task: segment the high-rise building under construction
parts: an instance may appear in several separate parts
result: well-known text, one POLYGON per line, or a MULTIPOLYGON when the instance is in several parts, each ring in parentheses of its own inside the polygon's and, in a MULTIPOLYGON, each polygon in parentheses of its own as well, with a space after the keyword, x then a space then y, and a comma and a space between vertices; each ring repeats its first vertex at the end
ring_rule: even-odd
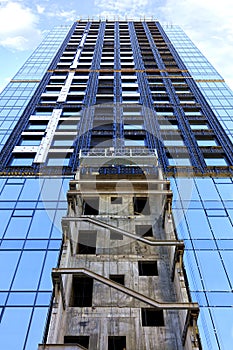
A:
POLYGON ((0 171, 1 264, 0 295, 0 348, 11 350, 27 350, 38 349, 100 349, 118 350, 230 349, 232 342, 233 299, 232 246, 233 201, 232 180, 233 159, 232 140, 233 125, 232 116, 233 94, 221 77, 178 26, 162 25, 156 21, 133 21, 81 20, 69 26, 57 27, 49 33, 1 94, 0 107, 1 136, 0 171))

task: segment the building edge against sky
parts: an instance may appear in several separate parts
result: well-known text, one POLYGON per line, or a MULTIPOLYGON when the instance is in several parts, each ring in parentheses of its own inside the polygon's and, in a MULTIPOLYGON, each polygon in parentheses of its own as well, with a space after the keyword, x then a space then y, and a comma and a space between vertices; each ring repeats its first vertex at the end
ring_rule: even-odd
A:
MULTIPOLYGON (((41 340, 51 293, 51 284, 50 275, 52 267, 55 267, 59 253, 61 236, 60 229, 60 220, 66 211, 66 193, 71 176, 59 174, 56 178, 26 176, 10 177, 1 175, 1 209, 2 235, 0 259, 3 278, 1 282, 1 326, 0 331, 1 343, 9 349, 34 349, 41 340), (9 341, 13 328, 15 333, 14 341, 9 341), (24 277, 31 275, 30 280, 24 277)), ((232 235, 233 210, 232 181, 230 176, 221 177, 212 175, 170 178, 174 194, 173 213, 179 238, 185 240, 186 250, 184 259, 193 300, 198 302, 200 306, 199 328, 204 349, 229 349, 232 343, 232 292, 233 276, 231 266, 233 256, 232 235)), ((1 94, 1 144, 3 149, 5 143, 34 93, 41 94, 36 89, 53 60, 61 55, 66 45, 65 38, 71 28, 63 26, 52 30, 1 94)), ((232 113, 232 93, 219 75, 177 25, 163 27, 182 60, 199 87, 231 141, 233 128, 232 113)))

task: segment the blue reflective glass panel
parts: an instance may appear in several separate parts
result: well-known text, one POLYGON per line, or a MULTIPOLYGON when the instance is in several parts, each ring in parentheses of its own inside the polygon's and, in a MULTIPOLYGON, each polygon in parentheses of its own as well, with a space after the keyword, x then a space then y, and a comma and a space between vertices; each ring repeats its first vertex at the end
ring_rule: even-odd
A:
POLYGON ((41 308, 35 308, 33 312, 33 315, 29 331, 29 336, 28 336, 26 345, 25 350, 30 350, 37 349, 38 343, 42 343, 42 339, 44 331, 44 327, 46 318, 48 311, 47 307, 45 308, 39 307, 41 308))
POLYGON ((36 301, 36 305, 49 306, 50 304, 51 299, 52 295, 52 293, 50 292, 38 292, 37 295, 36 301))
POLYGON ((227 271, 227 275, 230 281, 233 290, 233 271, 232 267, 233 257, 233 251, 221 251, 220 254, 223 260, 223 263, 227 271))
POLYGON ((26 179, 26 181, 23 188, 19 199, 25 201, 34 201, 38 199, 41 189, 43 185, 43 179, 26 179))
POLYGON ((28 238, 48 238, 50 234, 53 219, 54 215, 54 211, 48 210, 37 210, 34 215, 31 226, 29 232, 28 238))
POLYGON ((7 304, 8 305, 29 306, 34 304, 35 298, 35 293, 29 292, 25 292, 25 291, 23 292, 11 292, 8 299, 7 304))
POLYGON ((1 275, 0 282, 0 288, 3 290, 8 290, 12 281, 13 276, 17 265, 20 254, 20 252, 14 251, 1 251, 0 258, 0 277, 1 275))
POLYGON ((0 234, 0 238, 2 238, 3 235, 6 227, 8 223, 11 216, 12 212, 11 210, 1 210, 0 213, 1 230, 0 234))
POLYGON ((223 266, 218 252, 216 251, 197 251, 196 253, 199 263, 201 270, 201 271, 203 278, 203 282, 205 286, 205 289, 209 291, 225 291, 229 290, 230 286, 223 266))
POLYGON ((195 239, 200 238, 204 239, 205 238, 211 238, 213 237, 209 226, 207 218, 203 210, 196 209, 198 210, 192 209, 194 210, 187 210, 186 216, 188 221, 189 231, 190 229, 191 238, 195 239))
POLYGON ((31 314, 31 308, 21 307, 16 308, 6 308, 0 328, 1 348, 4 349, 10 350, 23 349, 25 339, 31 314))
POLYGON ((22 189, 22 185, 17 185, 11 184, 13 185, 5 185, 2 191, 1 196, 1 200, 13 200, 13 201, 17 200, 18 196, 22 189))
POLYGON ((43 264, 44 258, 45 253, 43 252, 33 251, 34 252, 28 251, 24 251, 20 260, 20 261, 12 288, 15 290, 34 290, 37 288, 43 264))
POLYGON ((224 308, 212 308, 211 313, 213 316, 214 323, 217 331, 219 342, 220 340, 220 349, 223 350, 228 350, 232 348, 232 327, 233 313, 233 309, 231 308, 226 308, 222 307, 224 308))
POLYGON ((213 179, 195 179, 196 185, 197 183, 197 188, 200 195, 201 199, 206 200, 220 200, 220 198, 214 183, 212 180, 213 179))
POLYGON ((210 224, 213 231, 213 234, 216 239, 228 238, 232 238, 233 232, 233 228, 231 223, 228 218, 229 217, 209 217, 210 224))
POLYGON ((52 269, 53 268, 57 267, 58 253, 59 252, 53 251, 49 251, 47 254, 43 270, 43 272, 39 288, 41 290, 51 290, 52 288, 52 279, 50 278, 52 269))
POLYGON ((31 221, 31 217, 12 217, 6 231, 5 238, 25 238, 27 234, 29 226, 31 221))

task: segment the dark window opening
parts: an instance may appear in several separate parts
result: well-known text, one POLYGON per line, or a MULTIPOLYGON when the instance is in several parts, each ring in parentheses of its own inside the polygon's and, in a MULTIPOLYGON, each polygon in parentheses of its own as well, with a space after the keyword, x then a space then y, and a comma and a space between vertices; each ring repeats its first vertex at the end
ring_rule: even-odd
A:
POLYGON ((105 124, 102 122, 94 122, 93 129, 91 130, 96 131, 111 131, 112 133, 113 129, 113 124, 109 123, 110 124, 105 124))
POLYGON ((120 275, 121 274, 117 275, 109 275, 109 279, 118 283, 122 285, 125 285, 124 275, 120 275))
POLYGON ((126 337, 124 336, 109 336, 108 339, 108 350, 126 350, 126 337))
POLYGON ((150 212, 149 201, 148 197, 134 197, 134 214, 138 215, 141 214, 146 215, 150 215, 150 212))
POLYGON ((146 308, 142 308, 141 311, 142 322, 142 326, 147 327, 160 327, 164 326, 164 321, 163 310, 152 309, 146 308))
POLYGON ((73 288, 71 300, 71 306, 78 307, 88 307, 92 306, 92 301, 93 283, 93 279, 88 277, 74 277, 73 280, 73 288))
POLYGON ((99 213, 99 198, 88 198, 88 199, 84 201, 83 206, 83 214, 86 215, 98 215, 99 213))
POLYGON ((113 231, 111 231, 110 234, 110 240, 123 240, 123 235, 113 231))
POLYGON ((142 237, 153 237, 153 235, 152 226, 150 225, 136 225, 136 234, 142 237))
POLYGON ((94 136, 91 138, 91 142, 90 146, 91 148, 95 147, 100 148, 107 148, 112 146, 112 138, 108 137, 110 136, 105 137, 101 136, 94 136))
POLYGON ((64 336, 64 344, 76 344, 82 346, 87 349, 89 348, 89 336, 64 336))
POLYGON ((157 261, 139 261, 138 264, 139 276, 157 276, 158 274, 157 261))
POLYGON ((36 146, 40 145, 42 137, 40 135, 39 137, 35 136, 31 137, 33 136, 22 136, 20 140, 19 145, 24 146, 36 146))
POLYGON ((113 96, 109 96, 108 98, 107 94, 105 97, 99 97, 97 96, 96 100, 96 104, 109 103, 113 103, 113 96))
POLYGON ((97 235, 96 231, 79 231, 78 242, 77 249, 77 253, 80 254, 95 254, 96 252, 96 243, 97 235))
POLYGON ((111 204, 122 204, 122 197, 111 197, 111 204))
POLYGON ((113 94, 113 87, 105 86, 101 86, 101 87, 99 86, 97 93, 98 94, 113 94))

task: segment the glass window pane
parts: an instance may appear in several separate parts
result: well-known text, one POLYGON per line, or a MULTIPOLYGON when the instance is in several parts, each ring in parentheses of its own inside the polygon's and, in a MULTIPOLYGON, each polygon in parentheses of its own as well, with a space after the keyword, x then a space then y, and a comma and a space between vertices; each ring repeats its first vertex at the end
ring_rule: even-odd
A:
POLYGON ((124 126, 124 130, 141 130, 143 129, 143 125, 141 124, 125 124, 124 126))
POLYGON ((232 307, 233 303, 233 293, 231 292, 208 292, 207 295, 208 301, 210 306, 225 306, 232 307))
POLYGON ((43 180, 30 179, 26 179, 26 181, 23 187, 23 189, 20 196, 20 200, 31 200, 29 201, 37 200, 39 196, 40 191, 43 184, 43 180))
POLYGON ((219 346, 216 340, 216 334, 213 328, 212 317, 210 317, 210 313, 209 309, 205 308, 203 308, 202 307, 200 316, 198 318, 198 323, 203 349, 219 349, 219 346))
POLYGON ((178 179, 177 178, 176 181, 178 188, 178 192, 182 201, 187 200, 198 200, 199 202, 200 198, 199 195, 197 191, 195 182, 193 179, 183 178, 178 179))
POLYGON ((233 251, 224 251, 220 252, 221 257, 222 256, 224 264, 226 268, 228 277, 229 278, 232 285, 233 287, 233 271, 232 267, 233 257, 233 251))
POLYGON ((214 322, 220 343, 220 348, 224 350, 227 350, 232 348, 232 327, 233 313, 233 309, 231 308, 212 308, 211 312, 213 316, 214 322))
POLYGON ((207 218, 203 210, 197 209, 189 209, 186 214, 188 227, 189 227, 191 238, 195 239, 200 238, 204 239, 205 238, 213 239, 212 238, 212 234, 208 223, 207 218))
POLYGON ((31 221, 31 217, 12 217, 6 231, 5 238, 25 238, 27 234, 29 226, 31 221))
POLYGON ((201 273, 203 277, 203 282, 205 286, 206 289, 210 291, 226 291, 230 289, 226 274, 223 267, 222 263, 220 259, 219 253, 215 251, 197 251, 196 253, 199 263, 201 269, 201 273))
POLYGON ((190 159, 188 158, 168 158, 169 164, 169 165, 174 166, 187 166, 191 165, 190 159))
POLYGON ((163 141, 165 146, 175 146, 173 147, 178 146, 184 146, 184 144, 183 140, 178 140, 174 139, 172 140, 165 140, 163 141))
POLYGON ((214 249, 216 250, 217 248, 214 240, 211 239, 207 240, 199 239, 197 240, 192 240, 192 241, 194 248, 194 249, 205 250, 214 250, 214 249))
POLYGON ((11 292, 8 299, 7 305, 13 305, 24 306, 33 305, 35 300, 35 296, 36 294, 31 292, 27 292, 23 291, 25 292, 11 292))
POLYGON ((16 217, 31 217, 33 214, 33 210, 27 209, 16 209, 15 211, 14 209, 13 216, 16 217))
POLYGON ((0 277, 1 275, 0 282, 0 288, 3 290, 8 290, 10 286, 17 264, 19 258, 20 252, 13 251, 9 251, 5 252, 1 251, 0 258, 0 277))
POLYGON ((57 201, 59 196, 60 191, 62 184, 62 179, 45 179, 43 187, 41 193, 40 198, 41 200, 52 201, 57 201))
POLYGON ((7 297, 8 293, 4 292, 0 292, 0 305, 4 305, 7 297))
POLYGON ((53 142, 53 146, 56 147, 69 147, 73 145, 74 141, 73 139, 55 139, 53 142))
POLYGON ((52 233, 51 238, 60 238, 61 240, 62 234, 61 221, 62 217, 66 214, 66 211, 64 210, 58 210, 56 211, 55 220, 54 218, 52 233))
POLYGON ((211 146, 216 146, 219 144, 215 141, 217 140, 207 140, 209 139, 205 140, 204 139, 202 140, 197 140, 198 147, 199 146, 204 146, 202 147, 211 146))
POLYGON ((145 140, 125 140, 125 146, 137 147, 138 145, 138 147, 145 146, 145 140))
POLYGON ((214 183, 212 179, 195 179, 196 185, 197 183, 197 188, 201 198, 205 199, 206 200, 219 200, 220 202, 220 198, 214 183))
POLYGON ((2 191, 1 196, 1 200, 13 200, 13 201, 17 200, 19 194, 22 188, 22 185, 5 185, 2 191))
POLYGON ((225 159, 223 158, 205 158, 206 165, 209 166, 226 166, 228 165, 225 159))
POLYGON ((42 341, 43 335, 45 322, 47 313, 48 313, 48 309, 47 308, 43 308, 39 307, 41 308, 35 308, 33 314, 32 322, 30 327, 26 345, 25 350, 28 350, 37 349, 38 344, 43 342, 42 341))
POLYGON ((47 253, 47 254, 44 267, 39 289, 42 290, 51 290, 52 288, 52 283, 51 274, 52 268, 58 267, 57 266, 58 254, 59 253, 55 251, 51 251, 47 253))
POLYGON ((54 215, 54 211, 50 210, 37 210, 34 215, 31 226, 29 232, 28 238, 48 238, 50 235, 51 228, 54 215))
POLYGON ((0 237, 2 238, 3 235, 6 227, 8 223, 11 216, 12 212, 11 210, 1 210, 0 213, 0 218, 1 228, 1 232, 0 237))
POLYGON ((28 290, 32 290, 37 289, 44 259, 44 257, 45 253, 43 252, 33 251, 34 252, 28 251, 24 251, 19 264, 13 285, 13 289, 18 290, 26 289, 28 290))
POLYGON ((219 209, 207 209, 206 212, 207 216, 210 217, 226 217, 227 215, 226 211, 223 209, 219 210, 221 209, 217 210, 219 209))
POLYGON ((233 197, 232 184, 218 184, 216 185, 219 191, 220 195, 223 200, 233 200, 233 197))
POLYGON ((189 239, 190 237, 188 228, 186 222, 183 210, 177 209, 173 209, 173 215, 177 232, 178 234, 179 239, 189 239))
POLYGON ((210 224, 213 231, 213 234, 216 239, 231 238, 232 238, 232 229, 233 231, 232 225, 227 217, 209 217, 210 224))
POLYGON ((47 248, 48 240, 44 240, 28 239, 30 240, 26 240, 25 244, 24 249, 31 249, 38 250, 43 249, 45 250, 47 248))
POLYGON ((52 293, 50 292, 38 292, 37 294, 36 305, 38 305, 49 306, 50 304, 52 293))
POLYGON ((6 308, 0 328, 1 348, 4 349, 10 350, 23 349, 25 338, 27 332, 31 314, 31 308, 17 307, 19 308, 6 308))
POLYGON ((189 284, 190 290, 193 291, 199 290, 199 291, 203 290, 203 286, 199 270, 198 269, 196 257, 194 252, 192 251, 185 251, 184 258, 184 262, 187 269, 186 271, 187 273, 189 284))
POLYGON ((28 166, 32 165, 34 159, 34 155, 33 157, 24 157, 26 158, 18 157, 14 156, 11 161, 10 164, 12 166, 28 166))

